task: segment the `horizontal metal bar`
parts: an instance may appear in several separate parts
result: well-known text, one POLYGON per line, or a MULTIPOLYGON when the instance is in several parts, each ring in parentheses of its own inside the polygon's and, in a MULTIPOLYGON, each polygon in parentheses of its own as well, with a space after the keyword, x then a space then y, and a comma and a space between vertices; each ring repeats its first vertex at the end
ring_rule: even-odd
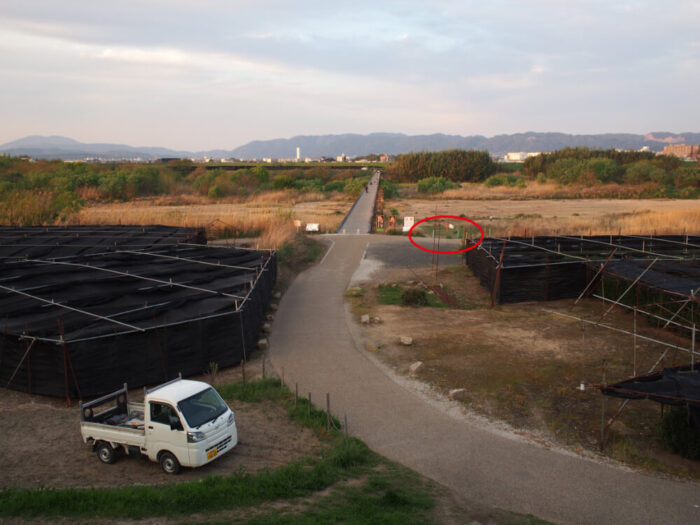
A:
POLYGON ((541 309, 546 312, 563 317, 580 321, 591 325, 598 326, 629 335, 636 335, 636 337, 668 347, 686 352, 700 355, 698 352, 694 352, 690 349, 682 347, 645 336, 610 326, 567 314, 546 309, 541 309))
POLYGON ((527 243, 522 241, 518 241, 510 239, 505 239, 496 237, 492 237, 492 238, 500 241, 504 241, 516 244, 520 244, 526 246, 540 250, 545 251, 556 254, 561 256, 566 257, 572 258, 585 261, 587 259, 584 257, 576 256, 571 254, 559 252, 542 247, 527 243))
POLYGON ((91 317, 103 320, 139 331, 144 332, 142 328, 132 325, 111 319, 107 317, 84 310, 76 308, 60 303, 56 303, 53 299, 49 300, 8 287, 0 285, 0 289, 3 289, 9 292, 28 297, 35 300, 69 310, 91 317))
POLYGON ((584 242, 598 244, 615 247, 624 250, 637 252, 647 254, 654 256, 658 258, 665 256, 674 259, 683 260, 683 257, 680 257, 666 254, 662 254, 650 251, 645 250, 641 250, 621 245, 614 243, 610 243, 602 241, 598 241, 593 239, 587 238, 578 238, 561 235, 557 237, 571 240, 575 240, 580 242, 584 242))
POLYGON ((24 259, 24 261, 30 262, 34 262, 42 264, 52 264, 86 268, 102 272, 110 273, 131 278, 153 282, 160 284, 195 290, 201 292, 239 299, 243 299, 243 296, 187 285, 170 280, 166 281, 144 276, 137 274, 126 272, 80 263, 72 263, 60 261, 51 261, 39 259, 24 259))
POLYGON ((217 263, 214 263, 187 258, 142 251, 118 250, 114 253, 140 254, 152 257, 154 257, 177 260, 198 264, 219 267, 223 267, 247 271, 257 271, 258 267, 248 267, 217 263))
MULTIPOLYGON (((611 299, 596 294, 592 294, 592 297, 603 300, 605 302, 612 302, 622 307, 626 308, 630 310, 635 310, 635 308, 627 305, 623 303, 616 302, 611 299)), ((636 310, 637 312, 648 316, 653 317, 662 321, 669 321, 668 319, 649 312, 644 311, 637 307, 636 310)), ((674 321, 670 321, 670 323, 680 327, 688 330, 692 330, 692 327, 686 326, 674 321)), ((646 306, 653 306, 653 304, 649 304, 651 305, 646 306)))

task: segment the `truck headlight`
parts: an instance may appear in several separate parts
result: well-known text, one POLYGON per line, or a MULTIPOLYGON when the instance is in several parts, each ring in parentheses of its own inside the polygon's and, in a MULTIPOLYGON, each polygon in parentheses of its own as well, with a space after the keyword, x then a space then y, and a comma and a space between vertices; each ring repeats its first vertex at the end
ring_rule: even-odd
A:
POLYGON ((187 435, 187 441, 190 443, 194 443, 199 442, 205 439, 206 436, 204 432, 200 432, 196 431, 194 432, 188 432, 187 435))
POLYGON ((234 424, 234 417, 233 412, 231 412, 228 418, 228 426, 230 426, 234 424))

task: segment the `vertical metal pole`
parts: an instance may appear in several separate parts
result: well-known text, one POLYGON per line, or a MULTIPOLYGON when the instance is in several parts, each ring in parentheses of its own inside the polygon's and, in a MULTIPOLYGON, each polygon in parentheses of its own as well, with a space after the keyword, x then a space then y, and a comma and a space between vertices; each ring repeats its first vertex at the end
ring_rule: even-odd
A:
POLYGON ((327 429, 329 432, 331 423, 330 408, 330 394, 326 392, 326 417, 327 429))
MULTIPOLYGON (((605 432, 605 396, 601 389, 601 419, 600 442, 600 449, 602 452, 604 448, 605 432)), ((607 363, 604 359, 603 364, 603 386, 606 386, 606 367, 607 363)))
POLYGON ((696 325, 697 324, 693 323, 692 330, 692 335, 691 356, 691 370, 695 370, 694 359, 695 352, 696 330, 696 325))
POLYGON ((636 363, 637 341, 637 306, 634 307, 633 324, 633 376, 637 377, 636 376, 636 363))

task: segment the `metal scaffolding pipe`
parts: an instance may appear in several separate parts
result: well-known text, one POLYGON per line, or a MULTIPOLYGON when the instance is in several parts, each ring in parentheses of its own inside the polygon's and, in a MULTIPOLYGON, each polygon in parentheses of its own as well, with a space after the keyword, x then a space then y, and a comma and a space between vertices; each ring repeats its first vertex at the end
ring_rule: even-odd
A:
POLYGON ((52 305, 91 317, 95 318, 126 327, 135 330, 143 332, 145 329, 125 323, 100 315, 84 310, 72 307, 64 304, 58 303, 53 300, 49 300, 8 287, 0 285, 0 288, 12 293, 18 294, 47 304, 52 305))
POLYGON ((24 261, 31 262, 35 262, 41 264, 52 264, 86 268, 102 272, 110 273, 118 275, 146 281, 153 282, 163 285, 184 288, 206 293, 239 299, 244 299, 244 297, 237 295, 188 285, 170 280, 166 281, 131 273, 80 263, 74 263, 36 259, 24 259, 24 261))

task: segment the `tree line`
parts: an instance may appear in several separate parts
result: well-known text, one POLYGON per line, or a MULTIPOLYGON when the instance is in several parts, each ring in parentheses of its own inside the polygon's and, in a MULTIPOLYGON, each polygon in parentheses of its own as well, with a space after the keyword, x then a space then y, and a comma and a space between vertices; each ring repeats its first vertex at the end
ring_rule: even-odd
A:
POLYGON ((416 182, 421 179, 428 178, 442 178, 454 182, 481 182, 497 171, 498 167, 487 151, 453 149, 436 152, 425 152, 411 153, 398 155, 395 162, 387 167, 386 172, 388 177, 395 181, 406 182, 416 182))

